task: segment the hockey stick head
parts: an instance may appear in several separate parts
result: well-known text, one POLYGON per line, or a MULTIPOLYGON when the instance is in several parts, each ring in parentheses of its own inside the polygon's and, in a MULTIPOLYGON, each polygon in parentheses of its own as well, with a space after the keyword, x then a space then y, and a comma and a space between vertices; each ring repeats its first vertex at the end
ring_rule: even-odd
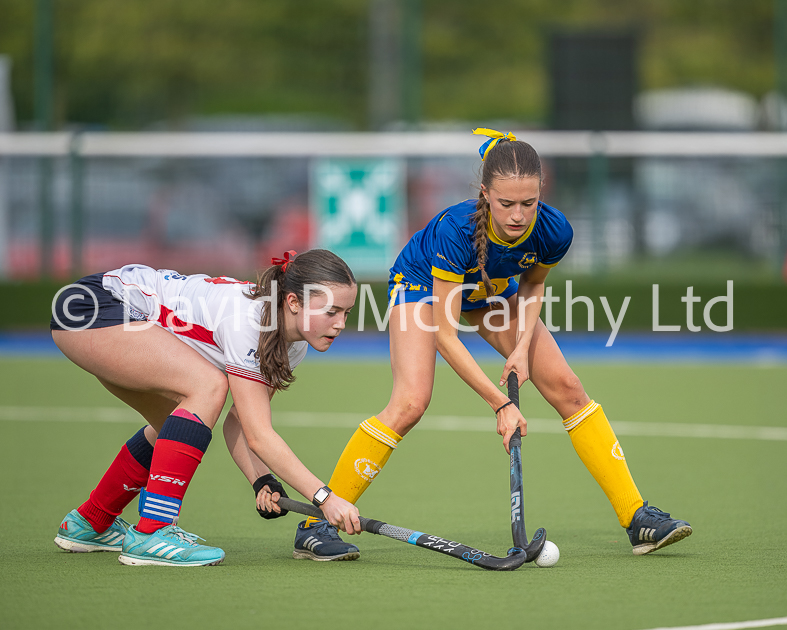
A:
POLYGON ((525 549, 526 557, 527 555, 526 562, 532 562, 541 554, 547 539, 545 528, 539 528, 535 533, 532 539, 525 549))
POLYGON ((505 558, 492 557, 488 557, 484 563, 476 563, 476 565, 488 570, 499 571, 509 571, 516 570, 527 562, 527 555, 524 550, 517 548, 511 548, 505 558))
POLYGON ((524 565, 527 561, 527 555, 525 550, 515 547, 510 549, 505 557, 498 557, 475 550, 461 554, 462 559, 481 568, 492 571, 512 571, 517 569, 524 565))
POLYGON ((546 530, 540 527, 536 532, 533 539, 524 549, 517 547, 510 548, 507 555, 511 556, 517 553, 523 554, 525 558, 524 562, 528 563, 534 561, 541 553, 546 541, 546 530))

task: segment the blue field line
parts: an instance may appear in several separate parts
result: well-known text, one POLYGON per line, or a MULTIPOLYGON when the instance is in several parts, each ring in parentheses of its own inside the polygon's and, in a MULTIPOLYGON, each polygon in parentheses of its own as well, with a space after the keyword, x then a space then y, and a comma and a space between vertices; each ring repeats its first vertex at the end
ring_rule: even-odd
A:
MULTIPOLYGON (((608 333, 566 333, 554 333, 555 338, 568 361, 619 362, 700 362, 704 363, 729 362, 741 362, 749 364, 787 364, 787 334, 759 335, 732 334, 712 334, 620 333, 611 347, 606 347, 608 333)), ((325 353, 310 352, 310 357, 328 360, 389 359, 388 334, 372 333, 346 333, 337 339, 330 351, 325 353)), ((459 337, 474 357, 480 361, 501 359, 498 353, 476 334, 464 334, 459 337)))
POLYGON ((7 357, 52 357, 63 356, 53 341, 49 331, 37 331, 33 332, 0 332, 0 356, 7 357))
MULTIPOLYGON (((635 362, 700 362, 704 363, 737 362, 752 364, 787 364, 787 334, 683 333, 620 333, 611 347, 606 347, 608 333, 571 333, 561 332, 554 335, 568 361, 635 362)), ((309 349, 309 360, 356 360, 389 361, 388 333, 366 332, 344 332, 325 354, 309 349)), ((63 357, 47 332, 0 332, 0 357, 63 357)), ((459 337, 478 360, 499 360, 499 355, 476 334, 463 334, 459 337)))

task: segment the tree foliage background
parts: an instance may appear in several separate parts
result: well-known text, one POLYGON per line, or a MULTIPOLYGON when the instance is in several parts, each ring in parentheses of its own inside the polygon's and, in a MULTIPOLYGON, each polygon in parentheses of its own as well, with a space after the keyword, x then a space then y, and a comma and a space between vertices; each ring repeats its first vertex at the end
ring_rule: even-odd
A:
MULTIPOLYGON (((142 129, 158 122, 175 127, 188 117, 218 114, 308 113, 331 117, 354 129, 367 127, 369 0, 189 0, 136 0, 124 3, 107 0, 55 0, 55 114, 58 126, 76 123, 120 129, 142 129)), ((705 84, 745 91, 758 97, 773 89, 775 65, 773 58, 773 0, 497 0, 481 3, 464 0, 421 0, 422 118, 429 121, 507 118, 535 125, 548 120, 548 82, 545 54, 548 34, 557 29, 636 29, 641 37, 640 77, 643 89, 705 84)), ((23 124, 33 118, 33 79, 35 2, 31 0, 0 0, 0 53, 12 57, 12 83, 17 119, 23 124)))

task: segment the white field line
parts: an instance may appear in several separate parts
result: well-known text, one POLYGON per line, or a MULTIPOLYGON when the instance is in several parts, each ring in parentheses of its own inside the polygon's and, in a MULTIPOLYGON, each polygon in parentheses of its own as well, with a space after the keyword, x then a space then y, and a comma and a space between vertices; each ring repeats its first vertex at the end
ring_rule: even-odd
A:
MULTIPOLYGON (((787 427, 662 423, 617 421, 612 424, 617 435, 690 438, 747 439, 773 441, 787 441, 787 427)), ((142 418, 131 409, 119 407, 48 407, 0 406, 0 421, 29 421, 139 423, 143 422, 142 418)), ((299 412, 282 411, 274 413, 274 425, 284 427, 323 428, 356 428, 364 418, 362 413, 299 412)), ((448 416, 426 415, 419 424, 419 430, 452 431, 495 431, 494 418, 483 416, 448 416)), ((531 433, 564 433, 562 423, 558 420, 531 418, 527 421, 531 433)))
POLYGON ((654 628, 649 630, 742 630, 754 628, 762 628, 787 625, 787 617, 764 619, 759 620, 723 623, 714 623, 702 625, 654 628))

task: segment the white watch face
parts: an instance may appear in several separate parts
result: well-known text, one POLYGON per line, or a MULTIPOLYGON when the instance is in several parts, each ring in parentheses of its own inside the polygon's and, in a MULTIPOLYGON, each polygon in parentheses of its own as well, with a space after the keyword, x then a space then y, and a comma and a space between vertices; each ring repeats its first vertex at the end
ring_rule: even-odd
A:
POLYGON ((325 488, 321 488, 314 494, 314 501, 320 504, 324 503, 328 499, 329 493, 325 488))

